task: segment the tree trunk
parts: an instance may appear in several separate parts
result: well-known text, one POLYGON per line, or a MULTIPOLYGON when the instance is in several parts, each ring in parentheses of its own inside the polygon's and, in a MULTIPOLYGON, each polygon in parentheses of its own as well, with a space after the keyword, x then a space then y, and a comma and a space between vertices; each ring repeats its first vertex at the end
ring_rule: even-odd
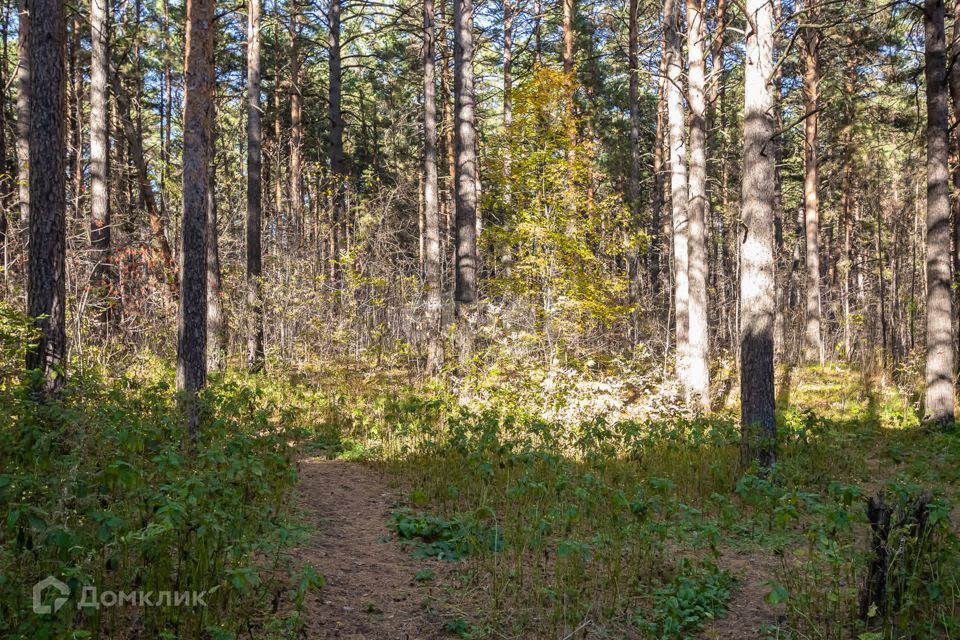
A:
MULTIPOLYGON (((818 113, 819 83, 819 58, 818 51, 820 40, 819 30, 814 27, 804 27, 802 33, 803 87, 805 110, 804 165, 804 210, 806 249, 806 297, 804 355, 805 361, 824 363, 824 353, 821 335, 821 309, 819 243, 819 207, 817 141, 819 117, 818 113)), ((804 20, 816 23, 816 0, 807 0, 807 8, 810 12, 804 20)))
POLYGON ((575 8, 574 4, 575 0, 561 0, 563 9, 562 21, 563 35, 563 49, 562 56, 564 73, 568 75, 572 74, 574 69, 574 44, 573 25, 575 8))
MULTIPOLYGON (((300 45, 300 17, 299 0, 290 0, 289 32, 291 41, 290 58, 290 168, 289 182, 290 218, 299 240, 302 233, 303 220, 302 173, 303 133, 300 45)), ((333 6, 337 5, 337 19, 336 30, 339 31, 339 0, 331 0, 331 16, 333 6)), ((331 95, 333 92, 333 82, 331 82, 331 95)), ((331 32, 333 32, 333 25, 331 21, 331 32)))
POLYGON ((339 292, 341 284, 340 280, 342 272, 339 261, 344 250, 346 229, 346 183, 347 179, 345 157, 343 144, 344 124, 342 112, 342 69, 340 35, 341 31, 341 0, 330 0, 328 20, 330 28, 329 39, 329 78, 330 162, 332 177, 334 182, 333 199, 333 216, 335 252, 335 272, 337 276, 335 284, 339 292))
POLYGON ((66 145, 65 114, 66 72, 66 36, 65 5, 59 0, 31 0, 30 8, 29 47, 29 70, 33 91, 30 97, 29 163, 30 170, 29 195, 30 206, 27 303, 28 313, 41 331, 38 343, 27 352, 27 370, 39 370, 41 376, 35 382, 34 389, 40 395, 54 393, 62 387, 66 353, 65 312, 65 244, 66 189, 65 170, 66 145))
POLYGON ((219 253, 219 233, 217 200, 215 187, 216 183, 216 127, 213 123, 211 134, 211 157, 207 198, 207 237, 206 258, 207 280, 207 333, 208 337, 207 356, 207 370, 221 372, 226 368, 228 344, 228 328, 223 306, 222 276, 219 253))
MULTIPOLYGON (((504 131, 509 138, 509 132, 512 125, 513 39, 513 25, 515 8, 511 0, 504 0, 503 15, 504 40, 503 57, 503 123, 504 131)), ((505 206, 509 208, 512 200, 511 191, 512 187, 511 180, 511 169, 512 163, 511 148, 509 142, 505 145, 503 163, 504 197, 505 206)))
POLYGON ((261 372, 265 366, 264 345, 264 301, 262 275, 262 186, 261 182, 262 162, 261 77, 261 0, 248 0, 247 46, 247 181, 246 240, 246 299, 248 316, 247 365, 251 372, 261 372))
POLYGON ((651 194, 651 218, 649 232, 651 238, 649 249, 649 265, 651 288, 655 296, 659 295, 661 288, 661 267, 664 241, 665 237, 662 230, 662 216, 665 199, 664 192, 665 185, 664 160, 665 117, 667 88, 666 73, 666 56, 661 56, 659 67, 659 73, 656 124, 653 152, 653 186, 651 194))
POLYGON ((477 318, 477 252, 476 239, 477 201, 477 174, 473 56, 473 0, 454 0, 454 73, 456 153, 455 171, 456 177, 456 273, 455 296, 461 345, 461 362, 465 363, 472 355, 477 318))
MULTIPOLYGON (((161 116, 160 191, 159 214, 160 219, 165 219, 167 214, 166 201, 166 179, 168 171, 171 135, 172 131, 172 73, 169 50, 170 45, 167 39, 163 39, 163 90, 161 108, 161 116)), ((169 0, 163 0, 162 7, 164 33, 169 32, 170 25, 169 8, 169 0)))
POLYGON ((427 326, 427 375, 435 375, 443 365, 443 347, 441 331, 441 277, 438 188, 435 64, 435 32, 433 0, 424 0, 423 7, 424 51, 424 155, 423 184, 424 270, 426 294, 426 305, 425 322, 427 326))
POLYGON ((754 461, 766 468, 776 461, 776 429, 774 413, 774 304, 775 296, 774 219, 774 159, 767 146, 774 132, 772 116, 774 102, 772 89, 774 33, 773 9, 769 0, 746 0, 748 22, 745 71, 745 106, 742 229, 742 242, 740 254, 741 286, 741 378, 742 464, 747 465, 754 461))
MULTIPOLYGON (((953 112, 954 118, 950 128, 956 129, 960 120, 960 65, 956 64, 960 56, 960 0, 956 0, 954 7, 952 43, 949 52, 952 62, 949 67, 948 83, 950 96, 953 104, 953 112)), ((953 245, 952 262, 954 279, 960 278, 960 161, 953 166, 952 177, 954 196, 952 200, 953 245)), ((956 158, 960 160, 960 130, 954 134, 954 151, 956 158)), ((960 307, 960 289, 954 288, 954 308, 960 307)), ((955 335, 955 350, 960 341, 960 326, 954 327, 955 335)), ((954 363, 955 368, 960 366, 960 357, 954 363)))
POLYGON ((18 7, 19 28, 16 111, 17 115, 16 144, 19 204, 21 223, 27 224, 30 216, 29 153, 31 80, 30 76, 29 55, 30 0, 19 0, 18 7))
POLYGON ((954 419, 953 345, 952 336, 953 318, 950 267, 950 220, 948 158, 948 112, 943 0, 925 0, 924 11, 925 39, 925 72, 927 99, 927 302, 926 310, 927 330, 925 417, 941 428, 952 427, 954 419))
POLYGON ((109 92, 108 76, 110 66, 109 57, 111 0, 91 0, 90 20, 91 24, 90 150, 91 202, 91 222, 90 237, 93 266, 92 285, 98 298, 99 320, 105 334, 113 320, 115 308, 113 297, 113 271, 111 261, 111 215, 109 195, 110 164, 110 119, 108 106, 109 92))
POLYGON ((626 257, 628 273, 628 302, 631 308, 630 343, 637 344, 639 340, 640 300, 640 264, 638 247, 634 235, 641 225, 640 196, 640 149, 639 60, 639 35, 638 24, 639 0, 628 0, 629 7, 628 30, 628 63, 629 85, 630 135, 630 149, 631 161, 628 188, 629 207, 631 228, 634 232, 628 239, 628 248, 626 257))
POLYGON ((181 242, 181 289, 178 324, 177 389, 181 393, 190 435, 195 438, 199 427, 199 410, 195 394, 206 384, 207 304, 207 217, 212 141, 214 72, 214 0, 187 0, 186 51, 184 101, 183 150, 183 208, 181 242))
MULTIPOLYGON (((3 274, 3 285, 0 291, 0 300, 5 300, 9 294, 9 232, 10 186, 12 177, 15 173, 15 169, 9 165, 8 150, 6 137, 7 125, 7 116, 6 105, 0 105, 0 131, 5 132, 0 137, 0 268, 3 274)), ((0 86, 7 86, 6 74, 8 66, 8 52, 9 22, 8 5, 4 2, 3 11, 3 20, 0 26, 0 36, 2 40, 0 52, 0 86)))
MULTIPOLYGON (((68 131, 68 172, 71 180, 69 207, 75 220, 81 217, 81 195, 83 188, 83 140, 82 131, 83 101, 82 90, 83 82, 78 57, 82 50, 81 43, 79 11, 70 16, 68 43, 68 71, 69 79, 67 99, 67 107, 69 114, 67 121, 68 131)), ((91 74, 92 74, 94 34, 91 29, 91 74)), ((93 306, 103 306, 96 299, 93 306)), ((91 27, 93 18, 91 5, 91 27)), ((91 75, 91 85, 94 80, 91 75)))
POLYGON ((707 307, 707 277, 708 259, 706 243, 706 213, 708 208, 706 138, 705 63, 704 45, 706 38, 702 0, 686 0, 688 35, 687 39, 689 62, 688 81, 689 85, 688 100, 691 114, 690 127, 688 234, 689 268, 688 339, 687 384, 693 406, 705 412, 710 410, 708 353, 709 349, 707 307))
MULTIPOLYGON (((683 109, 683 67, 682 48, 679 24, 680 16, 680 6, 677 0, 665 0, 663 12, 667 65, 667 108, 669 132, 670 166, 670 184, 672 209, 674 294, 676 332, 677 376, 682 381, 687 381, 689 312, 688 249, 688 205, 689 201, 685 135, 686 124, 683 109)), ((685 396, 689 390, 684 383, 685 396)))
POLYGON ((843 236, 842 259, 843 267, 839 270, 843 280, 841 284, 841 303, 843 318, 844 355, 849 362, 852 355, 854 341, 853 337, 851 293, 851 283, 854 269, 853 240, 853 210, 855 185, 854 180, 854 163, 855 149, 853 135, 853 127, 857 119, 856 91, 857 59, 851 54, 847 60, 844 82, 844 92, 846 96, 847 108, 842 136, 844 151, 841 188, 841 220, 843 236))

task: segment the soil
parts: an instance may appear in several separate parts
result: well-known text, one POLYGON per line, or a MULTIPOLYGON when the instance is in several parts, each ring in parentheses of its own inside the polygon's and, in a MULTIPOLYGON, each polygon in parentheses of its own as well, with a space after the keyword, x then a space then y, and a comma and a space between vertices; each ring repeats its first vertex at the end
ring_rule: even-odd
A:
POLYGON ((733 574, 737 581, 726 616, 707 626, 701 637, 712 640, 741 640, 764 639, 771 635, 762 629, 774 626, 778 621, 778 611, 764 601, 764 596, 771 590, 767 583, 774 576, 777 563, 776 558, 770 556, 727 553, 722 556, 718 564, 733 574))
POLYGON ((388 528, 391 507, 402 497, 381 472, 361 464, 335 460, 309 459, 301 463, 300 505, 306 520, 316 528, 309 545, 295 550, 294 557, 299 564, 308 563, 326 577, 326 586, 308 595, 303 615, 305 621, 304 638, 315 639, 337 638, 355 640, 410 640, 450 637, 444 634, 441 596, 450 581, 450 569, 444 562, 414 558, 401 548, 388 528), (415 581, 415 575, 425 568, 431 569, 436 577, 428 581, 415 581))

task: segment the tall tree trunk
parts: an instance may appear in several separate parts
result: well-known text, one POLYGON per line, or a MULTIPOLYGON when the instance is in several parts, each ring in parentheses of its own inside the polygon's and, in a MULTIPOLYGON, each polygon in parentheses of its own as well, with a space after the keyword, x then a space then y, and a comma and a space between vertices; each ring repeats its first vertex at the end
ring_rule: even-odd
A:
POLYGON ((691 114, 690 129, 688 233, 689 271, 688 339, 687 384, 693 405, 703 411, 710 410, 708 353, 709 349, 707 307, 707 277, 708 259, 706 241, 706 214, 708 209, 706 139, 705 63, 704 44, 706 39, 705 22, 701 0, 686 0, 688 31, 687 43, 689 62, 688 81, 689 85, 688 100, 691 114))
POLYGON ((948 157, 948 109, 946 75, 946 52, 944 28, 944 0, 925 0, 924 9, 925 41, 925 72, 927 99, 927 302, 926 310, 927 326, 926 381, 925 410, 926 418, 939 427, 952 427, 954 420, 953 343, 952 337, 953 319, 950 268, 950 219, 948 157))
POLYGON ((330 163, 332 178, 334 182, 333 201, 333 216, 335 251, 335 264, 337 279, 335 286, 340 289, 341 268, 339 261, 344 250, 347 220, 346 201, 346 164, 343 144, 344 124, 342 109, 342 69, 340 37, 341 33, 341 0, 330 0, 328 20, 330 29, 329 38, 329 75, 330 163))
POLYGON ((456 153, 455 171, 456 177, 456 271, 455 298, 461 342, 461 362, 465 363, 472 356, 474 337, 477 321, 477 245, 476 240, 477 204, 477 173, 473 55, 473 0, 454 0, 454 73, 456 153))
POLYGON ((651 194, 651 218, 649 230, 650 237, 649 256, 649 265, 651 288, 655 296, 660 294, 661 287, 661 266, 664 240, 665 236, 662 231, 662 216, 665 199, 664 194, 665 181, 664 168, 664 143, 666 124, 665 119, 667 89, 666 72, 666 56, 662 54, 659 65, 659 73, 655 136, 653 150, 653 186, 651 194))
MULTIPOLYGON (((83 82, 78 57, 81 51, 80 19, 78 11, 74 11, 69 21, 68 60, 69 79, 67 105, 69 113, 68 124, 69 136, 68 155, 69 161, 68 166, 71 182, 69 207, 75 220, 81 217, 81 195, 83 188, 83 168, 82 131, 83 101, 82 90, 83 82)), ((93 55, 93 44, 91 40, 91 59, 93 55)))
POLYGON ((437 374, 443 364, 443 347, 441 331, 441 282, 437 150, 436 90, 435 75, 435 32, 433 0, 424 0, 423 6, 424 52, 424 151, 423 186, 424 270, 426 294, 426 307, 425 322, 427 326, 427 375, 437 374))
POLYGON ((246 233, 246 299, 248 319, 247 354, 247 367, 252 372, 262 371, 265 365, 264 348, 264 301, 262 275, 262 186, 261 182, 262 160, 261 75, 261 0, 248 0, 247 31, 247 186, 246 233))
MULTIPOLYGON (((819 52, 820 34, 817 27, 803 27, 801 53, 803 61, 803 87, 805 111, 804 164, 804 210, 806 249, 806 295, 804 357, 806 361, 824 363, 824 354, 821 333, 821 314, 819 236, 819 207, 817 141, 819 117, 818 112, 819 86, 819 52)), ((812 23, 817 21, 816 0, 807 0, 806 5, 808 13, 804 20, 812 23)))
POLYGON ((108 79, 110 64, 109 57, 111 4, 110 0, 91 0, 90 18, 91 26, 90 150, 91 202, 91 257, 93 262, 92 285, 98 297, 99 318, 105 334, 112 321, 115 309, 113 297, 113 275, 111 249, 111 215, 109 193, 110 167, 110 139, 109 88, 108 79))
POLYGON ((745 72, 745 109, 741 265, 741 382, 742 462, 746 465, 755 461, 767 468, 776 461, 776 429, 774 411, 774 317, 775 313, 774 202, 774 157, 766 148, 774 132, 772 116, 774 101, 772 88, 774 35, 773 9, 769 0, 746 0, 746 11, 748 20, 745 72))
POLYGON ((207 217, 212 141, 214 73, 214 0, 187 0, 186 51, 184 100, 183 151, 183 208, 181 242, 181 289, 178 324, 177 389, 181 393, 190 435, 195 438, 199 427, 199 411, 196 394, 206 383, 207 306, 207 217))
POLYGON ((853 129, 857 116, 856 82, 857 62, 855 55, 848 55, 844 81, 844 91, 846 98, 846 111, 843 130, 841 135, 844 151, 841 184, 841 221, 843 237, 842 258, 843 267, 839 270, 842 278, 841 289, 841 303, 843 318, 844 355, 849 362, 853 349, 853 339, 851 285, 854 269, 853 240, 853 213, 855 184, 854 179, 854 165, 855 145, 853 137, 853 129))
POLYGON ((574 44, 573 25, 575 8, 574 4, 575 0, 561 0, 563 11, 562 17, 563 37, 563 46, 562 59, 564 72, 568 75, 572 74, 574 69, 574 44))
MULTIPOLYGON (((783 161, 783 147, 781 136, 775 134, 769 142, 768 149, 772 152, 774 159, 774 189, 775 297, 774 351, 775 364, 786 355, 786 294, 787 284, 784 279, 787 253, 784 246, 784 236, 785 220, 783 204, 783 184, 781 172, 783 161)), ((783 84, 783 65, 775 65, 773 78, 774 120, 774 132, 780 132, 783 126, 782 88, 783 84)), ((775 28, 774 33, 773 54, 775 59, 782 51, 782 31, 776 27, 781 21, 784 4, 780 1, 771 1, 775 28)))
MULTIPOLYGON (((9 234, 10 186, 12 177, 15 173, 15 168, 10 166, 9 161, 6 135, 7 127, 7 115, 6 104, 0 104, 0 151, 0 268, 3 274, 3 285, 0 291, 0 300, 5 300, 9 294, 9 234)), ((0 36, 2 40, 0 52, 0 86, 7 86, 6 74, 8 66, 9 10, 9 4, 4 1, 0 29, 0 36)))
MULTIPOLYGON (((687 381, 689 312, 688 249, 688 180, 686 163, 685 120, 683 102, 683 62, 681 38, 679 24, 681 7, 677 0, 666 0, 663 10, 664 30, 667 64, 667 110, 669 131, 671 203, 672 207, 674 296, 676 331, 677 373, 680 380, 687 381)), ((684 384, 686 396, 689 390, 684 384)))
MULTIPOLYGON (((285 241, 289 218, 289 214, 285 213, 284 194, 284 172, 283 153, 284 141, 283 137, 281 108, 284 83, 282 78, 281 55, 273 55, 273 108, 272 112, 273 118, 274 177, 273 212, 281 242, 285 241)), ((281 47, 280 26, 281 22, 279 2, 274 2, 274 45, 277 51, 281 47)))
MULTIPOLYGON (((718 185, 719 196, 712 200, 711 212, 717 227, 716 254, 714 277, 718 300, 716 307, 719 327, 729 327, 731 300, 736 298, 733 268, 731 262, 733 238, 737 227, 730 219, 729 192, 729 163, 726 139, 727 121, 725 108, 726 84, 725 54, 728 0, 718 0, 715 7, 716 31, 711 52, 710 91, 708 101, 708 130, 717 130, 721 141, 718 146, 719 166, 715 179, 718 185)), ((728 331, 720 330, 717 343, 728 348, 734 354, 737 338, 728 331), (721 343, 720 336, 725 336, 721 343)))
MULTIPOLYGON (((290 0, 289 30, 291 43, 290 56, 290 157, 289 196, 291 205, 290 210, 290 218, 299 238, 302 233, 303 220, 302 173, 303 135, 300 42, 300 15, 299 0, 290 0)), ((339 0, 331 0, 331 7, 337 5, 337 31, 339 31, 339 0)), ((333 92, 333 82, 331 82, 331 95, 333 92)))
POLYGON ((66 34, 65 5, 59 0, 30 0, 29 63, 32 92, 30 100, 29 161, 30 172, 29 193, 30 208, 27 302, 28 313, 41 331, 38 343, 27 352, 27 368, 41 373, 34 390, 41 394, 56 392, 63 384, 66 352, 65 315, 65 244, 66 190, 65 176, 66 140, 65 117, 66 75, 66 34))
MULTIPOLYGON (((628 63, 629 85, 630 135, 630 149, 631 161, 628 188, 628 193, 631 229, 636 233, 641 225, 640 196, 640 116, 639 93, 639 33, 638 24, 639 0, 628 0, 629 7, 628 16, 628 63)), ((638 248, 634 238, 630 237, 628 241, 628 249, 626 257, 628 274, 628 302, 631 308, 630 343, 635 345, 639 339, 640 299, 640 264, 638 248)))
MULTIPOLYGON (((960 122, 960 64, 956 64, 960 56, 960 0, 956 0, 954 6, 952 42, 949 51, 953 63, 949 65, 949 75, 948 79, 949 91, 953 106, 953 120, 951 128, 956 130, 953 141, 955 157, 957 161, 952 170, 952 182, 954 190, 954 196, 952 200, 953 248, 952 258, 953 276, 955 280, 960 277, 960 131, 957 127, 960 122)), ((960 308, 960 289, 954 288, 954 308, 960 308)), ((960 342, 960 326, 954 327, 955 335, 955 351, 960 342)), ((955 368, 960 366, 960 357, 954 361, 955 368)))
POLYGON ((31 83, 29 57, 30 0, 19 0, 18 7, 19 28, 16 111, 17 115, 16 144, 18 183, 18 195, 21 224, 27 224, 30 216, 29 153, 31 83))
POLYGON ((222 276, 219 253, 219 238, 218 205, 215 188, 216 182, 216 142, 217 134, 215 120, 215 110, 212 117, 215 121, 211 126, 211 156, 207 197, 207 233, 206 259, 207 281, 207 334, 208 338, 207 355, 207 370, 222 372, 226 366, 228 343, 228 327, 223 308, 222 276))
MULTIPOLYGON (((163 39, 163 95, 161 109, 160 193, 159 212, 160 219, 165 219, 167 214, 166 203, 166 180, 169 162, 170 144, 172 129, 172 73, 169 50, 170 46, 167 39, 163 39)), ((163 0, 162 7, 164 32, 168 33, 170 28, 169 7, 169 0, 163 0)))
POLYGON ((509 142, 509 132, 512 125, 513 53, 513 25, 515 8, 511 0, 504 0, 503 15, 504 40, 503 57, 503 123, 504 131, 508 137, 508 142, 505 146, 503 162, 504 198, 505 205, 509 208, 512 198, 511 169, 512 163, 511 148, 509 142))

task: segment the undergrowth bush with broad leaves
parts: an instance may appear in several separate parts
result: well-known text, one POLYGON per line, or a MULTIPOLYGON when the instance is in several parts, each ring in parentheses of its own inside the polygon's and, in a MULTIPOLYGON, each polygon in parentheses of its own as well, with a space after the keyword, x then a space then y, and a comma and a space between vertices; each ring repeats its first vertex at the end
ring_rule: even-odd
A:
POLYGON ((684 639, 691 640, 702 630, 705 624, 725 615, 734 581, 733 576, 727 571, 718 568, 714 563, 706 561, 698 565, 683 557, 677 566, 675 577, 664 585, 653 590, 650 599, 649 612, 641 608, 634 613, 634 623, 654 637, 664 640, 684 639))
MULTIPOLYGON (((294 440, 298 432, 297 404, 279 405, 280 390, 265 390, 265 380, 235 377, 212 385, 203 395, 203 423, 197 443, 189 444, 174 401, 171 371, 158 371, 148 380, 127 377, 105 380, 90 374, 73 374, 58 399, 37 403, 22 384, 7 382, 0 391, 0 551, 0 637, 29 639, 60 638, 234 638, 256 629, 261 637, 292 637, 305 592, 322 583, 322 577, 307 566, 298 579, 286 577, 290 569, 284 550, 301 538, 302 531, 289 507, 290 491, 296 479, 294 440), (33 612, 32 587, 49 575, 67 584, 71 593, 58 612, 39 614, 33 612), (82 595, 94 587, 98 593, 145 593, 154 606, 130 606, 130 601, 97 607, 82 595), (167 606, 160 593, 200 592, 205 606, 167 606), (284 600, 287 615, 270 615, 270 603, 284 600)), ((2 354, 6 366, 20 355, 8 349, 2 354)), ((60 594, 47 592, 47 603, 60 594)), ((112 595, 99 604, 115 603, 112 595)))

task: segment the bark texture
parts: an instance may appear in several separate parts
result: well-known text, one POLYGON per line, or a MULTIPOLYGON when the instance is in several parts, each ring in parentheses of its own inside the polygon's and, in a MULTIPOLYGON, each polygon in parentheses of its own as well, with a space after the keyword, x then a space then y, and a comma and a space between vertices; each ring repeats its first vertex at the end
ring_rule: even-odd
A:
MULTIPOLYGON (((302 233, 304 223, 303 214, 303 177, 302 173, 303 157, 303 129, 301 72, 300 33, 300 13, 299 0, 291 0, 289 4, 290 12, 289 20, 290 48, 290 164, 289 187, 290 213, 295 229, 302 233)), ((339 0, 332 0, 330 6, 337 5, 338 9, 337 29, 339 32, 339 0)))
POLYGON ((747 0, 747 37, 745 72, 744 160, 742 194, 742 238, 740 256, 741 282, 741 382, 742 461, 746 465, 754 461, 767 468, 776 461, 776 430, 774 412, 774 317, 775 313, 774 204, 774 156, 768 145, 774 130, 772 113, 774 105, 772 79, 773 75, 774 19, 770 0, 747 0))
POLYGON ((443 346, 441 334, 441 274, 438 189, 436 91, 435 72, 435 25, 433 0, 423 0, 424 70, 424 180, 423 184, 424 268, 426 295, 426 305, 425 322, 427 326, 427 374, 436 374, 443 365, 443 346))
POLYGON ((261 0, 248 0, 247 29, 247 157, 246 214, 246 303, 248 316, 247 347, 247 366, 250 371, 257 372, 263 370, 265 364, 264 347, 264 305, 262 273, 262 158, 261 69, 261 0))
POLYGON ((181 284, 178 329, 177 390, 181 391, 191 436, 196 437, 199 420, 196 394, 206 383, 207 305, 207 221, 211 158, 214 76, 213 42, 214 32, 214 0, 187 0, 186 56, 184 102, 183 197, 181 264, 181 284))
POLYGON ((59 0, 32 0, 30 4, 29 63, 32 92, 30 98, 29 163, 29 201, 30 205, 27 302, 28 315, 33 318, 41 333, 38 344, 27 352, 27 369, 40 371, 41 375, 35 386, 35 391, 41 394, 55 393, 63 384, 66 352, 65 315, 65 251, 66 181, 65 174, 66 140, 65 106, 66 90, 66 34, 65 5, 59 0))
POLYGON ((455 38, 454 55, 455 131, 456 159, 455 164, 456 186, 456 266, 455 300, 457 307, 459 330, 461 337, 461 362, 472 354, 476 321, 477 285, 477 169, 473 59, 473 0, 454 0, 454 32, 455 38))
MULTIPOLYGON (((819 54, 820 32, 814 27, 803 28, 801 52, 803 63, 803 87, 805 111, 804 160, 804 217, 806 252, 806 296, 804 350, 805 361, 823 363, 824 357, 821 328, 820 262, 819 255, 819 201, 817 144, 819 117, 818 111, 819 89, 819 54)), ((816 23, 816 0, 807 0, 808 14, 805 20, 816 23)))
MULTIPOLYGON (((638 24, 639 0, 628 0, 628 60, 630 127, 630 156, 631 160, 629 177, 628 192, 631 227, 635 233, 641 226, 640 195, 640 147, 639 62, 639 33, 638 24)), ((630 238, 628 242, 627 262, 628 274, 628 301, 631 307, 630 339, 633 344, 639 340, 640 296, 640 265, 639 252, 635 242, 630 238)))
POLYGON ((334 181, 333 192, 333 211, 334 271, 339 281, 340 274, 338 258, 343 250, 346 223, 346 164, 343 144, 344 122, 342 111, 342 67, 340 38, 341 30, 341 0, 330 0, 328 11, 328 21, 330 26, 329 39, 329 107, 330 129, 329 137, 331 174, 334 181))
POLYGON ((944 0, 925 0, 924 9, 925 43, 925 67, 927 114, 927 237, 926 378, 925 415, 929 421, 941 427, 951 427, 954 421, 953 341, 952 334, 953 315, 951 289, 950 258, 950 221, 948 158, 948 108, 946 74, 946 52, 944 26, 944 0))
POLYGON ((663 12, 667 68, 666 90, 667 102, 671 204, 672 210, 674 296, 676 325, 677 373, 681 380, 687 381, 689 312, 688 201, 688 179, 686 162, 685 119, 683 101, 683 67, 682 44, 679 24, 681 8, 677 0, 665 0, 663 12))
POLYGON ((110 140, 109 87, 108 86, 111 0, 91 0, 90 18, 91 30, 90 146, 91 218, 90 238, 93 269, 91 283, 96 295, 100 321, 103 329, 109 328, 115 308, 112 296, 113 270, 111 264, 111 215, 109 193, 110 165, 110 140))
POLYGON ((687 43, 689 63, 688 80, 688 102, 690 110, 689 161, 688 252, 688 285, 689 289, 687 379, 691 405, 702 411, 710 411, 710 390, 708 356, 709 349, 707 307, 707 279, 708 261, 706 241, 706 217, 709 204, 707 188, 707 162, 705 46, 706 36, 702 0, 686 0, 688 31, 687 43))
POLYGON ((207 291, 207 333, 208 337, 207 356, 207 370, 222 372, 226 366, 228 343, 228 325, 223 306, 222 275, 219 252, 219 238, 218 205, 216 194, 216 129, 212 132, 211 153, 207 199, 207 243, 206 247, 207 291))
POLYGON ((30 8, 28 0, 19 0, 18 7, 19 31, 18 52, 16 111, 17 116, 16 129, 16 145, 18 184, 18 196, 21 222, 26 223, 29 219, 30 206, 29 167, 30 105, 31 88, 29 55, 30 8))

